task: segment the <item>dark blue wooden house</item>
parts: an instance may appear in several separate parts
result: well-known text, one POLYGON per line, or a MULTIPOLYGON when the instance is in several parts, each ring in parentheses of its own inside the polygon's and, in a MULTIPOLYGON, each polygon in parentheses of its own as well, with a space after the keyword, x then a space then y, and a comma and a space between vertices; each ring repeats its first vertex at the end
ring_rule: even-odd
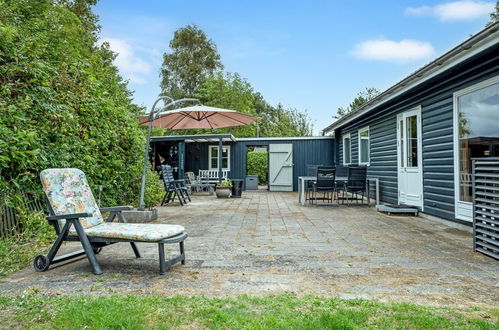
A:
POLYGON ((424 213, 459 222, 468 223, 472 220, 472 192, 471 159, 478 157, 499 157, 499 24, 496 23, 473 36, 388 89, 362 107, 338 120, 324 129, 324 133, 334 135, 336 139, 334 157, 337 164, 368 164, 368 174, 380 178, 381 200, 388 203, 416 206, 424 213))

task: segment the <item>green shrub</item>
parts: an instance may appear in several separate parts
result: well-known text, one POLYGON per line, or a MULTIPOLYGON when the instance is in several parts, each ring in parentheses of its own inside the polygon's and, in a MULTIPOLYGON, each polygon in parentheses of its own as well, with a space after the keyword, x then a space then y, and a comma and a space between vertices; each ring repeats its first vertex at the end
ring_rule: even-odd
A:
POLYGON ((0 88, 0 195, 11 195, 19 192, 40 192, 39 172, 44 169, 58 167, 76 167, 85 172, 95 193, 99 185, 103 187, 102 206, 108 206, 133 203, 139 192, 133 183, 141 174, 145 131, 136 122, 141 109, 132 103, 127 85, 112 62, 115 55, 105 46, 95 47, 99 32, 95 24, 96 20, 87 4, 73 6, 71 1, 31 0, 12 1, 0 1, 0 75, 3 79, 0 88))
POLYGON ((230 187, 228 188, 232 187, 232 181, 229 179, 225 179, 224 181, 217 183, 217 187, 230 187))
POLYGON ((268 170, 268 152, 247 152, 247 175, 257 175, 258 177, 259 184, 265 184, 266 178, 266 174, 268 170))
MULTIPOLYGON (((45 168, 74 167, 83 170, 96 196, 101 186, 100 206, 135 204, 139 197, 145 138, 145 130, 137 124, 137 117, 143 110, 132 103, 131 94, 113 62, 116 55, 109 50, 108 45, 96 46, 99 36, 97 20, 90 7, 93 1, 68 1, 34 0, 0 1, 0 136, 0 199, 19 211, 24 231, 17 236, 0 242, 0 253, 12 259, 15 254, 20 262, 31 256, 31 251, 46 242, 45 227, 36 228, 35 216, 24 211, 22 198, 17 198, 19 192, 42 196, 39 174, 45 168)), ((150 172, 146 200, 149 206, 157 204, 160 185, 150 172)))
MULTIPOLYGON (((163 184, 160 180, 160 174, 152 170, 148 170, 146 173, 146 184, 144 197, 145 207, 156 207, 160 203, 165 192, 163 184)), ((140 198, 140 193, 136 199, 135 206, 139 206, 140 198)), ((140 187, 140 180, 139 185, 140 187)))
POLYGON ((3 260, 0 264, 0 276, 5 276, 22 268, 29 264, 37 254, 44 254, 48 252, 48 245, 54 241, 56 236, 53 228, 46 220, 42 212, 28 212, 22 209, 18 209, 19 219, 22 228, 22 232, 14 233, 13 236, 0 238, 0 260, 3 260))

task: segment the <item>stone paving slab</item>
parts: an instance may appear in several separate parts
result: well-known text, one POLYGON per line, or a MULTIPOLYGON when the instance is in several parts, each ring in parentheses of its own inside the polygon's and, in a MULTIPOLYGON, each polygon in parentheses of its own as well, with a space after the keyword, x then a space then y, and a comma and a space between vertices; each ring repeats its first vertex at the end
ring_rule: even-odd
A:
MULTIPOLYGON (((63 294, 82 294, 140 293, 144 294, 228 296, 242 294, 260 295, 293 292, 299 295, 310 294, 348 298, 362 297, 391 301, 406 301, 429 304, 499 306, 499 262, 472 251, 472 239, 470 233, 419 217, 387 216, 365 206, 318 207, 298 204, 296 193, 254 192, 245 191, 241 199, 217 200, 215 196, 193 196, 193 202, 183 207, 175 204, 159 208, 159 222, 184 225, 190 236, 186 241, 187 262, 185 266, 176 265, 163 276, 158 275, 157 246, 153 244, 138 244, 144 258, 136 260, 129 245, 122 243, 105 248, 97 257, 105 273, 100 276, 92 275, 86 258, 63 265, 55 265, 43 273, 36 273, 29 267, 0 281, 0 289, 3 293, 16 294, 33 287, 63 294)), ((78 248, 78 244, 71 243, 62 247, 67 252, 78 248)), ((177 253, 177 247, 169 246, 166 252, 172 254, 177 253)))

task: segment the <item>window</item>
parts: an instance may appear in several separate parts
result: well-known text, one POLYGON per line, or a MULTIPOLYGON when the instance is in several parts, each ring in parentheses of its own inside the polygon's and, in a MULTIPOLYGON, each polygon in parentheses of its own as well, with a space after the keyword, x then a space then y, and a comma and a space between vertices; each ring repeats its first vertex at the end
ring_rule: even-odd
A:
POLYGON ((418 167, 418 149, 417 114, 412 116, 406 117, 406 145, 407 149, 406 154, 406 167, 418 167))
POLYGON ((343 136, 343 164, 346 165, 351 163, 351 138, 350 134, 346 134, 348 135, 343 136))
POLYGON ((499 76, 461 91, 454 94, 454 106, 457 110, 455 114, 456 126, 457 132, 455 132, 457 139, 457 162, 456 166, 457 176, 456 181, 459 185, 456 189, 460 193, 456 196, 460 202, 472 202, 472 164, 471 159, 475 158, 490 157, 499 157, 499 110, 499 76))
POLYGON ((359 164, 366 165, 368 165, 370 161, 370 136, 369 127, 368 127, 361 129, 358 133, 359 155, 359 164))
MULTIPOLYGON (((218 169, 218 146, 210 146, 209 149, 209 169, 212 170, 218 169)), ((230 146, 223 146, 222 149, 222 169, 225 170, 230 170, 230 146)))

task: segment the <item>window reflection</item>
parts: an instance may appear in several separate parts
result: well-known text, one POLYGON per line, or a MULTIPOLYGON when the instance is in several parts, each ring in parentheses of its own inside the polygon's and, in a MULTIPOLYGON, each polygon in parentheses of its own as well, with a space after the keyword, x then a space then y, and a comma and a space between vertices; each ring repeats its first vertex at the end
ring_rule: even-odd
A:
POLYGON ((350 137, 345 137, 343 141, 344 145, 344 164, 350 164, 351 162, 351 142, 350 137))
POLYGON ((363 164, 369 163, 369 131, 370 130, 366 129, 364 131, 360 131, 359 136, 359 158, 360 156, 359 162, 363 164))
POLYGON ((482 157, 495 157, 499 156, 499 82, 480 89, 458 97, 459 147, 460 200, 470 202, 472 201, 471 159, 482 157))
POLYGON ((418 167, 418 151, 417 120, 417 116, 415 115, 406 118, 406 128, 407 150, 407 167, 418 167))

